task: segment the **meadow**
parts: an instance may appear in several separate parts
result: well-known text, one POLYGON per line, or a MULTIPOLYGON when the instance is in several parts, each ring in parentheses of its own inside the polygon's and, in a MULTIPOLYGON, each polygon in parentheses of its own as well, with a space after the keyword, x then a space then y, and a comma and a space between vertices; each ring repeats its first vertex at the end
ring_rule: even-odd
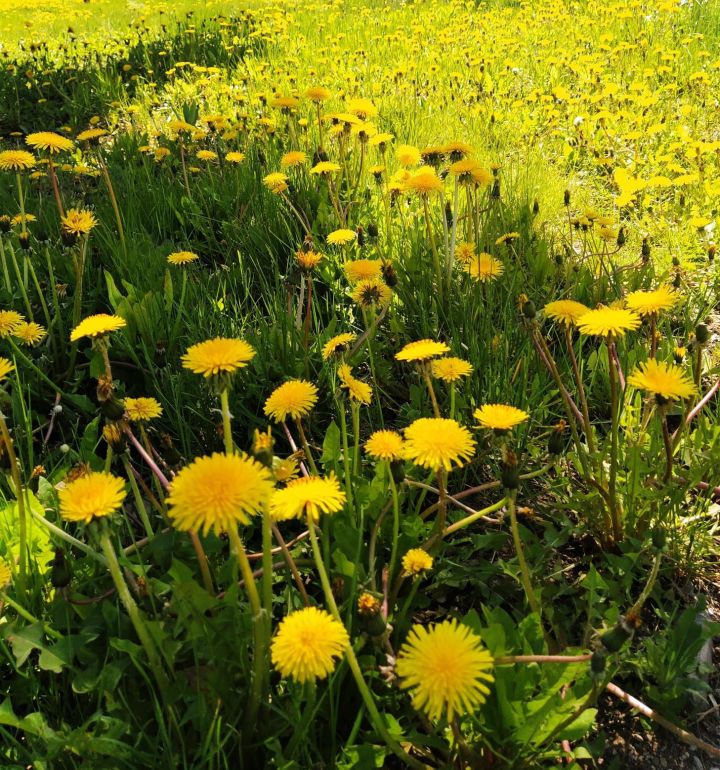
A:
POLYGON ((3 767, 45 770, 124 768, 493 768, 712 768, 720 756, 713 639, 720 634, 717 557, 720 444, 716 223, 720 186, 720 3, 665 0, 403 3, 377 0, 148 2, 0 0, 0 757, 3 767), (641 732, 660 753, 637 758, 618 749, 618 734, 641 732))

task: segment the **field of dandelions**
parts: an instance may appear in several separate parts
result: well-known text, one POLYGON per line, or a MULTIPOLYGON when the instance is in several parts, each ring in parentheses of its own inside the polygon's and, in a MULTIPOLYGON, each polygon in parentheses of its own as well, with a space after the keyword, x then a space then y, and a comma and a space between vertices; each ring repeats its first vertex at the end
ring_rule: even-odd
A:
POLYGON ((719 763, 714 674, 706 653, 715 635, 720 458, 718 322, 720 284, 714 240, 720 188, 720 5, 714 0, 403 2, 352 0, 146 3, 2 0, 0 34, 0 765, 17 769, 456 768, 645 768, 613 752, 613 728, 623 722, 693 751, 696 762, 719 763))

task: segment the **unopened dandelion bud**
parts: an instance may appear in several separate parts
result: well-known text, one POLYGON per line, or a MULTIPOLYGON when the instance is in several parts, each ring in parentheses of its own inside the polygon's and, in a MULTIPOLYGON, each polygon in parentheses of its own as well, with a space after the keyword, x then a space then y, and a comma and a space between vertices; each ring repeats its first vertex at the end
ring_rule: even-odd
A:
POLYGON ((680 271, 677 271, 674 276, 672 284, 674 288, 679 289, 681 286, 682 281, 682 277, 680 271))
POLYGON ((264 466, 270 468, 273 464, 273 448, 274 442, 272 434, 270 430, 266 432, 262 432, 256 429, 254 433, 252 452, 253 457, 264 466))
POLYGON ((72 576, 72 570, 65 557, 63 549, 56 549, 54 556, 51 563, 52 564, 50 576, 51 585, 55 588, 64 588, 71 582, 72 576))
POLYGON ((607 652, 603 649, 598 649, 593 652, 590 662, 590 675, 594 678, 599 678, 604 674, 606 666, 607 652))
POLYGON ((125 435, 120 424, 116 422, 110 422, 104 426, 102 433, 105 440, 112 448, 118 454, 125 450, 126 444, 125 435))
POLYGON ((11 228, 11 218, 7 215, 2 215, 0 218, 0 233, 8 233, 11 228))
POLYGON ((619 620, 614 627, 600 636, 600 642, 607 651, 613 653, 618 652, 622 647, 634 634, 634 629, 623 615, 619 620))
POLYGON ((695 337, 699 345, 704 345, 708 342, 709 338, 709 329, 705 323, 699 323, 695 328, 695 337))
POLYGON ((675 255, 672 259, 672 263, 673 267, 680 267, 680 261, 678 257, 676 256, 675 255))
POLYGON ((643 263, 647 263, 650 259, 651 251, 649 243, 647 238, 643 238, 641 249, 641 255, 643 263))
POLYGON ((357 243, 359 247, 364 246, 366 241, 364 229, 360 226, 356 227, 357 243))
POLYGON ((401 484, 405 479, 405 467, 403 461, 399 460, 393 460, 390 464, 390 469, 393 480, 396 484, 401 484))
POLYGON ((123 416, 125 409, 123 402, 113 396, 106 399, 102 399, 99 397, 101 411, 103 415, 108 421, 113 422, 120 420, 123 416))
POLYGON ((618 248, 622 247, 626 242, 626 236, 624 227, 620 227, 618 231, 617 239, 616 240, 616 244, 618 248))
POLYGON ((379 233, 377 224, 373 222, 368 224, 367 231, 368 236, 372 238, 377 238, 379 233))
POLYGON ((564 204, 565 207, 569 207, 571 202, 571 196, 570 192, 567 188, 564 192, 563 200, 564 204))
POLYGON ((539 202, 537 198, 535 198, 533 203, 532 212, 534 216, 538 215, 540 211, 540 206, 539 202))
POLYGON ((22 231, 18 236, 18 241, 22 249, 26 250, 30 250, 30 234, 26 231, 22 231))
POLYGON ((535 320, 537 313, 535 304, 532 300, 528 300, 523 303, 522 308, 522 313, 525 319, 529 321, 535 320))
POLYGON ((519 484, 519 471, 517 461, 517 457, 512 450, 506 449, 503 454, 503 460, 501 468, 501 479, 503 486, 506 490, 514 490, 518 488, 519 484))
POLYGON ((394 288, 398 283, 398 276, 395 268, 391 261, 387 260, 383 262, 381 269, 382 275, 385 282, 390 288, 394 288))
POLYGON ((666 543, 666 533, 664 529, 658 527, 652 530, 651 537, 653 547, 659 551, 664 550, 666 543))
POLYGON ((501 195, 500 178, 496 177, 493 183, 491 194, 492 199, 500 199, 501 195))
POLYGON ((552 428, 548 441, 548 451, 550 455, 559 455, 563 453, 566 445, 565 435, 566 423, 563 419, 552 428))
POLYGON ((713 262, 715 258, 716 254, 716 244, 712 243, 708 245, 707 253, 707 257, 709 262, 713 262))
POLYGON ((387 627, 386 621, 381 612, 381 603, 379 598, 368 592, 362 592, 358 599, 357 608, 365 631, 370 635, 376 637, 382 636, 385 632, 387 627))

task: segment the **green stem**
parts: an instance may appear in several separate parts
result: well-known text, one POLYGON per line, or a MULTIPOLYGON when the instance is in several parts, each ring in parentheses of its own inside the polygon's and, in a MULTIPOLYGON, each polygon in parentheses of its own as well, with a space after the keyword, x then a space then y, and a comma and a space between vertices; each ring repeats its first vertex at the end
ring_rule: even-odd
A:
POLYGON ((231 429, 231 415, 229 407, 229 392, 227 388, 224 388, 220 394, 221 406, 223 425, 223 430, 225 450, 226 454, 230 455, 234 453, 233 443, 231 429))
POLYGON ((48 307, 39 283, 36 272, 31 260, 25 257, 26 264, 27 264, 42 308, 48 330, 50 329, 51 323, 51 319, 48 307))
POLYGON ((314 475, 319 475, 317 467, 312 453, 309 446, 300 418, 299 417, 295 420, 302 446, 309 464, 314 475))
POLYGON ((62 634, 56 631, 51 627, 44 623, 34 616, 21 605, 13 600, 12 598, 2 591, 0 591, 0 606, 4 603, 11 607, 21 617, 31 623, 40 623, 45 633, 55 639, 58 640, 63 638, 62 634))
POLYGON ((341 419, 341 438, 343 450, 344 482, 347 500, 349 508, 353 508, 352 488, 350 466, 350 457, 346 419, 345 400, 341 399, 339 404, 341 419))
POLYGON ((442 307, 443 303, 443 279, 436 242, 431 223, 428 205, 428 199, 426 194, 423 198, 424 214, 426 222, 426 228, 428 237, 430 241, 432 252, 434 269, 436 278, 439 303, 442 307))
POLYGON ((513 539, 520 570, 521 580, 528 601, 533 611, 542 617, 541 608, 534 592, 528 567, 525 559, 517 521, 516 510, 516 491, 513 490, 508 493, 507 500, 510 517, 511 529, 513 539))
POLYGON ((627 617, 637 616, 641 611, 655 584, 659 571, 660 564, 662 560, 662 552, 658 551, 655 558, 651 572, 644 588, 637 600, 626 614, 627 617))
POLYGON ((115 217, 119 236, 124 255, 127 259, 127 252, 124 229, 120 212, 117 200, 108 169, 99 152, 97 155, 104 181, 106 185, 115 217))
POLYGON ((143 648, 147 654, 151 669, 163 696, 167 692, 168 680, 164 670, 155 644, 146 626, 140 611, 131 594, 122 573, 116 554, 109 535, 106 522, 102 520, 99 523, 99 538, 105 556, 107 560, 110 573, 121 601, 131 620, 143 648))
POLYGON ((356 477, 360 472, 360 456, 359 452, 360 440, 360 405, 353 400, 350 401, 353 429, 354 442, 353 455, 353 473, 356 477))
POLYGON ((16 343, 13 338, 8 338, 14 354, 19 358, 41 379, 57 393, 59 393, 61 397, 65 398, 65 394, 40 368, 36 366, 32 360, 26 356, 16 343))
POLYGON ((456 394, 455 387, 455 383, 451 381, 450 388, 450 411, 449 415, 450 419, 454 419, 455 409, 455 398, 456 394))
POLYGON ((616 486, 617 482, 619 424, 619 411, 618 388, 615 366, 612 354, 611 347, 614 343, 608 338, 607 343, 611 406, 611 446, 608 491, 612 517, 613 535, 615 542, 619 542, 622 538, 622 524, 620 520, 616 486))
POLYGON ((10 465, 10 470, 17 502, 19 529, 19 564, 18 591, 21 598, 25 598, 27 579, 27 561, 28 557, 27 546, 27 516, 25 494, 25 489, 22 483, 18 461, 14 446, 13 440, 8 429, 4 415, 0 411, 0 431, 10 465))
POLYGON ((8 242, 8 248, 10 252, 11 259, 18 285, 20 289, 27 313, 29 321, 33 322, 34 318, 25 283, 21 274, 14 250, 11 244, 8 242))
POLYGON ((392 586, 397 558, 397 554, 399 535, 400 518, 399 511, 399 499, 397 486, 392 475, 392 472, 389 461, 386 464, 391 492, 393 508, 393 526, 392 533, 391 552, 388 570, 388 582, 392 586))
POLYGON ((132 490, 135 502, 148 538, 152 540, 154 536, 154 532, 150 522, 145 504, 139 489, 134 475, 133 470, 126 453, 121 454, 122 462, 132 490))
POLYGON ((435 417, 440 419, 441 415, 438 403, 430 374, 430 366, 429 362, 421 362, 419 365, 422 376, 426 384, 431 400, 435 417))
MULTIPOLYGON (((378 710, 373 696, 366 683, 353 649, 349 644, 345 652, 346 658, 369 715, 374 727, 395 755, 409 766, 418 770, 423 770, 425 766, 408 755, 390 734, 378 710)), ((308 515, 308 525, 314 558, 319 575, 326 602, 332 614, 338 622, 343 623, 333 595, 329 579, 323 562, 312 516, 308 515)))
POLYGON ((179 339, 179 330, 183 315, 187 286, 187 268, 183 267, 182 270, 182 278, 180 298, 175 322, 173 326, 171 340, 176 341, 179 339))
POLYGON ((11 285, 7 264, 3 240, 2 236, 0 234, 0 260, 2 263, 2 267, 5 284, 8 294, 11 294, 12 290, 11 285))

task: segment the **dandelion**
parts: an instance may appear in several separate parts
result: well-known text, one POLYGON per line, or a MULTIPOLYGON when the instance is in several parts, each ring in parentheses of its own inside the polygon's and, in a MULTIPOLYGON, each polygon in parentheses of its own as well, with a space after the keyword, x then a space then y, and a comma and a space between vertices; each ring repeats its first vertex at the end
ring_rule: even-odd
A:
POLYGON ((332 356, 345 350, 349 344, 355 340, 355 335, 351 333, 343 333, 333 337, 324 344, 322 351, 322 356, 323 360, 327 360, 332 356))
POLYGON ((298 419, 308 414, 318 401, 318 388, 313 384, 304 380, 290 380, 277 387, 266 401, 264 407, 264 413, 276 422, 284 422, 288 416, 298 419))
POLYGON ((523 410, 517 408, 513 406, 504 404, 486 404, 475 410, 474 415, 482 427, 494 430, 500 432, 505 432, 529 419, 529 414, 523 410))
POLYGON ((371 386, 357 379, 353 376, 351 367, 347 364, 343 362, 338 369, 338 374, 342 387, 347 389, 351 398, 361 404, 370 404, 372 397, 372 390, 371 386))
POLYGON ((18 312, 11 310, 0 310, 0 338, 5 338, 13 334, 15 329, 20 323, 24 321, 24 317, 18 312))
POLYGON ((599 308, 588 311, 577 319, 577 325, 581 332, 590 336, 598 336, 618 338, 624 336, 626 332, 638 328, 641 322, 640 317, 632 311, 622 308, 604 306, 599 308))
POLYGON ((242 163, 245 159, 245 154, 241 152, 236 151, 232 151, 225 154, 225 159, 228 163, 237 164, 242 163))
POLYGON ((466 626, 453 619, 435 625, 428 629, 418 624, 414 625, 398 656, 396 668, 402 689, 411 689, 413 705, 417 710, 424 711, 431 719, 438 720, 444 716, 449 723, 457 714, 470 714, 485 701, 490 691, 488 686, 494 679, 492 672, 494 663, 491 655, 483 646, 480 638, 466 626))
POLYGON ((350 642, 349 636, 344 626, 327 612, 316 607, 307 607, 288 615, 282 620, 271 645, 271 661, 282 676, 292 678, 301 684, 325 678, 334 670, 337 659, 342 657, 350 642))
POLYGON ((301 268, 306 271, 311 271, 319 264, 323 257, 322 254, 312 251, 313 250, 307 251, 301 249, 296 252, 296 260, 301 268))
POLYGON ((92 212, 87 210, 69 209, 61 219, 61 226, 63 231, 68 234, 78 237, 82 235, 88 235, 91 231, 98 223, 96 218, 92 212))
POLYGON ((473 369, 472 365, 468 362, 462 359, 455 357, 447 357, 431 361, 431 372, 433 376, 446 382, 452 383, 458 381, 460 378, 468 376, 472 373, 473 369))
POLYGON ((270 515, 276 521, 281 521, 297 518, 309 517, 317 525, 321 514, 331 514, 341 510, 345 503, 346 497, 333 473, 326 478, 317 476, 310 476, 299 478, 289 482, 286 487, 275 491, 270 502, 270 515))
POLYGON ((668 401, 688 398, 696 393, 695 384, 680 366, 651 359, 646 362, 639 364, 629 377, 627 381, 629 385, 654 394, 661 400, 668 401))
POLYGON ((68 521, 90 523, 93 519, 106 517, 111 515, 120 509, 126 496, 123 479, 114 476, 106 472, 90 472, 72 481, 59 491, 59 509, 61 517, 68 521))
POLYGON ((402 361, 425 361, 445 354, 450 350, 449 346, 445 343, 428 339, 424 339, 408 343, 395 355, 396 359, 402 361))
POLYGON ((468 430, 453 419, 437 418, 420 418, 405 429, 406 457, 415 464, 436 471, 443 469, 449 471, 455 465, 460 465, 474 456, 475 442, 468 430))
POLYGON ((364 280, 377 279, 381 277, 382 273, 382 264, 380 260, 362 259, 348 261, 343 267, 347 279, 352 283, 364 280))
POLYGON ((572 300, 558 300, 549 303, 544 307, 544 311, 547 316, 553 320, 566 326, 571 326, 575 325, 580 317, 590 311, 583 303, 572 300))
POLYGON ((341 171, 341 166, 337 163, 330 161, 321 161, 310 169, 311 174, 324 176, 341 171))
POLYGON ((421 154, 419 149, 411 145, 404 144, 399 146, 396 151, 396 156, 401 165, 408 167, 416 166, 421 162, 421 154))
POLYGON ((5 150, 0 153, 0 170, 5 171, 9 171, 17 173, 33 168, 35 165, 35 157, 30 153, 23 150, 5 150))
POLYGON ((404 572, 407 576, 416 576, 432 569, 434 559, 428 552, 421 548, 415 548, 407 551, 402 558, 402 565, 404 572))
POLYGON ((26 143, 33 148, 43 150, 53 154, 73 150, 74 144, 71 140, 61 136, 53 132, 45 131, 30 134, 25 138, 26 143))
POLYGON ((176 528, 180 530, 206 534, 211 530, 218 534, 234 530, 239 524, 246 525, 250 522, 250 517, 258 513, 271 497, 273 490, 273 481, 269 470, 255 460, 244 454, 227 454, 215 453, 210 456, 198 458, 180 471, 171 483, 167 500, 168 514, 176 528))
POLYGON ((331 93, 328 89, 321 86, 312 86, 305 90, 305 96, 312 101, 318 104, 328 100, 331 96, 331 93))
POLYGON ((390 462, 401 460, 404 456, 404 442, 402 436, 395 431, 384 429, 373 432, 365 444, 365 451, 373 458, 390 462))
POLYGON ((129 397, 124 399, 123 403, 128 419, 134 422, 147 422, 161 416, 163 411, 161 405, 155 398, 149 397, 145 397, 133 398, 129 397))
POLYGON ((283 168, 293 167, 304 164, 307 160, 307 154, 302 151, 291 151, 282 156, 280 164, 283 168))
POLYGON ((126 321, 121 317, 116 315, 102 314, 95 314, 84 319, 72 330, 69 341, 74 342, 85 337, 96 339, 103 337, 126 326, 126 321))
POLYGON ((465 264, 463 268, 473 279, 482 283, 492 281, 504 273, 504 266, 502 262, 489 254, 485 253, 481 253, 473 257, 465 264))
POLYGON ((224 338, 218 337, 194 345, 189 348, 182 358, 182 365, 196 374, 201 374, 206 378, 215 376, 232 374, 238 370, 245 367, 252 360, 256 353, 253 347, 243 340, 235 338, 224 338))
POLYGON ((406 191, 413 193, 421 197, 426 197, 435 192, 443 191, 443 182, 437 175, 433 169, 424 167, 409 175, 404 182, 404 187, 406 191))
POLYGON ((15 370, 14 364, 4 357, 0 357, 0 382, 6 379, 11 372, 15 370))
POLYGON ((167 260, 168 263, 175 266, 183 266, 199 260, 199 256, 193 252, 187 251, 180 251, 178 252, 174 252, 168 255, 167 260))
POLYGON ((76 138, 78 142, 93 142, 100 139, 102 137, 108 135, 108 131, 101 128, 90 128, 79 133, 76 138))
POLYGON ((13 329, 12 335, 18 339, 24 344, 30 346, 34 346, 43 340, 47 334, 46 329, 38 323, 22 321, 13 329))
POLYGON ((208 162, 212 162, 218 160, 218 156, 216 152, 209 150, 200 150, 196 153, 196 157, 200 160, 208 162))
POLYGON ((363 308, 382 307, 389 304, 392 299, 392 291, 381 279, 369 279, 359 281, 353 289, 351 296, 354 301, 363 308))
POLYGON ((663 286, 655 290, 649 291, 636 291, 629 294, 626 298, 626 304, 628 308, 636 313, 643 318, 651 316, 656 316, 662 311, 672 308, 678 300, 678 293, 671 287, 667 286, 663 286))
POLYGON ((356 240, 358 234, 353 230, 342 228, 330 233, 326 239, 328 244, 333 245, 345 245, 356 240))
POLYGON ((284 174, 280 172, 274 172, 265 176, 262 183, 274 194, 281 194, 289 189, 288 182, 288 177, 284 174))

